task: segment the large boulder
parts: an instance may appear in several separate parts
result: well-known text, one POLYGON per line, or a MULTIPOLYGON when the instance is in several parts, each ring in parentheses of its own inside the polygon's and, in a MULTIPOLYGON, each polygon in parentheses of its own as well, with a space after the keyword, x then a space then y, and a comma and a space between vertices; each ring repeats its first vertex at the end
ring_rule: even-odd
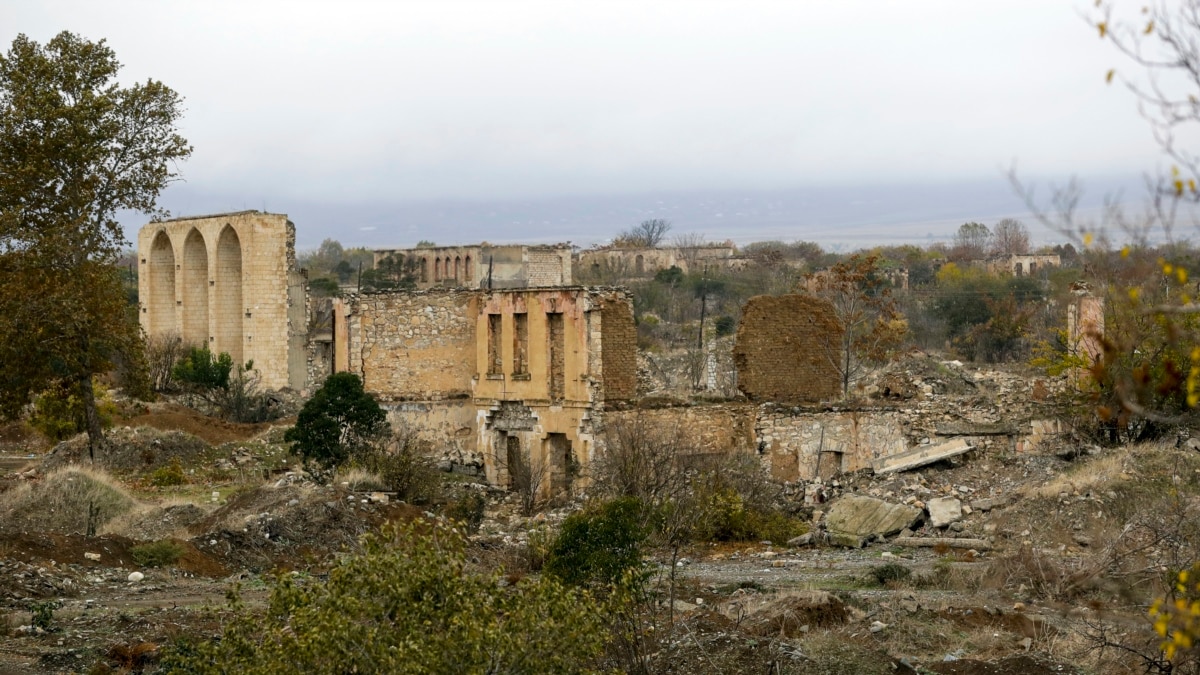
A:
POLYGON ((915 525, 922 516, 922 510, 907 505, 895 504, 869 497, 854 495, 847 495, 840 498, 833 503, 826 517, 825 524, 834 542, 852 546, 859 545, 868 538, 875 536, 890 536, 915 525))
POLYGON ((936 527, 944 527, 963 519, 962 506, 960 499, 949 497, 929 499, 926 506, 930 516, 930 524, 936 527))

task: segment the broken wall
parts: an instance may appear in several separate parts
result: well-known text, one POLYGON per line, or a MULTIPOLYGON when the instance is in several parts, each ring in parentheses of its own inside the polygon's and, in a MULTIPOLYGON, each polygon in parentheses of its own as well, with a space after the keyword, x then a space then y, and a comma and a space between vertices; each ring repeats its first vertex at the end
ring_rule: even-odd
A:
POLYGON ((831 359, 838 358, 837 347, 842 335, 831 303, 811 296, 794 294, 779 296, 756 296, 747 301, 737 332, 733 358, 737 369, 738 387, 751 401, 814 402, 839 398, 841 394, 841 378, 831 359))

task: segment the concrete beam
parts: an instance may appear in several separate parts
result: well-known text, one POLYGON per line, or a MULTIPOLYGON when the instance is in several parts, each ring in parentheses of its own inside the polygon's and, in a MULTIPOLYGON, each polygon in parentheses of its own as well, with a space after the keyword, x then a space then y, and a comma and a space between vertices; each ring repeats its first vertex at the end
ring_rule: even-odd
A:
POLYGON ((932 548, 941 545, 956 549, 973 549, 977 551, 987 551, 992 549, 991 544, 985 540, 970 538, 930 538, 908 537, 898 537, 886 543, 892 545, 906 547, 928 547, 932 548))
POLYGON ((956 439, 941 444, 920 446, 901 453, 878 458, 873 463, 874 473, 879 474, 909 470, 968 452, 973 448, 966 440, 956 439))

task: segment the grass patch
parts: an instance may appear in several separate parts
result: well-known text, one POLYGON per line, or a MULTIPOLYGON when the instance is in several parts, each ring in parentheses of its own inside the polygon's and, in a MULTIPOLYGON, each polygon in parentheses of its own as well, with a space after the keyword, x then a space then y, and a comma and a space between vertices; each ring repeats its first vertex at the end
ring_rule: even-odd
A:
POLYGON ((184 548, 178 543, 171 540, 162 540, 156 542, 141 544, 129 550, 136 563, 143 567, 163 567, 175 564, 184 555, 184 548))

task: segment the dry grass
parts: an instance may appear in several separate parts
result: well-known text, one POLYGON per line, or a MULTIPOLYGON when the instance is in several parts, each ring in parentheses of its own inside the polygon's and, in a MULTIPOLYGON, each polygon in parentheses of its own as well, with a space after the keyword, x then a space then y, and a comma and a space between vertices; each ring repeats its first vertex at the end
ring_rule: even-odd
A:
POLYGON ((99 531, 103 534, 115 534, 138 540, 154 540, 168 538, 188 539, 192 536, 187 529, 189 525, 203 518, 206 514, 206 510, 191 501, 180 498, 171 498, 155 504, 138 503, 132 508, 108 521, 99 531))
POLYGON ((1140 446, 1115 449, 1108 455, 1079 464, 1069 471, 1055 477, 1044 485, 1026 488, 1024 497, 1029 498, 1057 499, 1061 493, 1072 494, 1098 490, 1132 478, 1132 467, 1135 453, 1142 449, 1140 446))
POLYGON ((40 481, 24 483, 0 496, 0 532, 49 532, 61 534, 79 533, 89 534, 89 526, 96 531, 113 519, 132 510, 138 504, 114 478, 102 470, 78 465, 70 465, 53 472, 40 481))
POLYGON ((335 485, 347 484, 348 489, 354 491, 381 491, 386 489, 383 479, 377 474, 358 467, 340 470, 333 480, 335 485))

